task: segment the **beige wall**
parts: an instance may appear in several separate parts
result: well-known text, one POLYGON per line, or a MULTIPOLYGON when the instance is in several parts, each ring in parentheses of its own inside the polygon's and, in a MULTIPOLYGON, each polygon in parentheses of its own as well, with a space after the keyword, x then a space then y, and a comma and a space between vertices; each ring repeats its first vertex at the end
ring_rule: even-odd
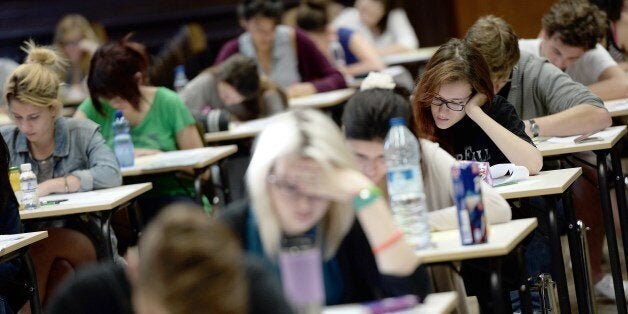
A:
POLYGON ((456 18, 454 27, 457 37, 463 37, 467 29, 474 23, 476 19, 483 15, 492 14, 502 18, 512 25, 520 38, 533 38, 537 36, 541 28, 541 18, 548 10, 555 0, 458 0, 454 0, 454 13, 456 18))

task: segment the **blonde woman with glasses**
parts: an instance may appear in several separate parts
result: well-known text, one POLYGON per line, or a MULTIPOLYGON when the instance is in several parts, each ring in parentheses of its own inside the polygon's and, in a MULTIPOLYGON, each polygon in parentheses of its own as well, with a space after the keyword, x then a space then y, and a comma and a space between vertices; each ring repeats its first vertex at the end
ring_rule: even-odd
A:
POLYGON ((327 305, 366 301, 378 298, 408 294, 422 295, 426 292, 428 283, 418 268, 419 261, 398 227, 393 222, 388 205, 382 196, 382 191, 359 170, 351 153, 346 146, 340 130, 329 118, 317 111, 290 111, 260 134, 248 171, 246 180, 251 200, 232 204, 220 217, 231 225, 247 251, 263 258, 268 269, 279 275, 277 263, 283 237, 308 235, 316 238, 322 253, 322 270, 327 305))

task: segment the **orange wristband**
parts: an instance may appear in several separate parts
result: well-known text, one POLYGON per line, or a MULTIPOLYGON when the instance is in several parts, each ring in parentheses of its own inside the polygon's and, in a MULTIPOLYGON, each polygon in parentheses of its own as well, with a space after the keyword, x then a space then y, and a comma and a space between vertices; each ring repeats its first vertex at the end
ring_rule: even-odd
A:
POLYGON ((380 244, 376 247, 372 249, 373 254, 377 254, 387 249, 398 241, 402 238, 404 234, 401 230, 398 230, 392 234, 390 238, 380 244))

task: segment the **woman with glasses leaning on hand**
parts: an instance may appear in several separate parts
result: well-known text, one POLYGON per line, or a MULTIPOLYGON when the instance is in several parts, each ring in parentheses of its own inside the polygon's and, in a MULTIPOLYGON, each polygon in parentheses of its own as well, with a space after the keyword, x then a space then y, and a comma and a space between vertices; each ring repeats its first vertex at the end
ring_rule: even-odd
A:
POLYGON ((478 50, 457 39, 452 39, 441 46, 430 60, 414 94, 413 107, 415 118, 415 131, 418 136, 429 139, 440 144, 447 151, 459 160, 470 160, 488 162, 492 165, 502 163, 512 163, 526 167, 531 174, 537 174, 542 166, 542 156, 525 132, 525 127, 514 108, 506 99, 494 94, 488 65, 478 50))

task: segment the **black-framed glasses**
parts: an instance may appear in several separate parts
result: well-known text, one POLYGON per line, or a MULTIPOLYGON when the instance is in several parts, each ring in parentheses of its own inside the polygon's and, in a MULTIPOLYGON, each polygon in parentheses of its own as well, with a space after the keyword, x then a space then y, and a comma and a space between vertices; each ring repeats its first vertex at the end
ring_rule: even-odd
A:
POLYGON ((444 105, 451 110, 456 111, 462 111, 473 95, 474 94, 470 94, 466 99, 458 100, 449 100, 445 99, 439 95, 435 95, 433 99, 431 104, 434 106, 438 106, 439 107, 443 105, 444 105))

